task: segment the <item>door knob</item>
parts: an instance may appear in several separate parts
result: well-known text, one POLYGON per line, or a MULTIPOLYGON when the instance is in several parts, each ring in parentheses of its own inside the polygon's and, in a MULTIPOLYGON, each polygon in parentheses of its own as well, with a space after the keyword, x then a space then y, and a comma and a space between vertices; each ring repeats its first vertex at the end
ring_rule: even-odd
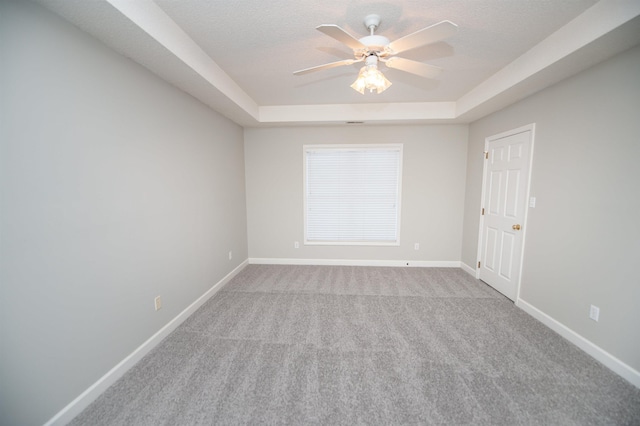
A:
POLYGON ((520 224, 516 224, 512 226, 512 229, 515 230, 519 230, 521 229, 521 225, 520 224))

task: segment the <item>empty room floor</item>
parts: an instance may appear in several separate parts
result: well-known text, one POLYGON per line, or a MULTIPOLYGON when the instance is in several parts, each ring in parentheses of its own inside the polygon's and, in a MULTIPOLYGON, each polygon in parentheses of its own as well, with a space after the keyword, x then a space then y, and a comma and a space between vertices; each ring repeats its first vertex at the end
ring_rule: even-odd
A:
POLYGON ((400 268, 333 266, 249 265, 73 421, 73 425, 305 424, 456 424, 491 425, 542 424, 587 425, 640 424, 640 391, 527 314, 491 288, 457 268, 400 268))

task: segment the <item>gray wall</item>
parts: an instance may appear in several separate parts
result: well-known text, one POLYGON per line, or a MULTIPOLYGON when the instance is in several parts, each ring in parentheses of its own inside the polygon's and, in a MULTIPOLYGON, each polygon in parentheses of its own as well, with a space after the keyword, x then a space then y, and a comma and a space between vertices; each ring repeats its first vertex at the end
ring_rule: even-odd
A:
POLYGON ((640 309, 640 285, 636 265, 640 257, 640 78, 640 47, 624 53, 501 111, 470 125, 462 261, 468 265, 476 263, 484 138, 534 121, 537 125, 533 161, 531 195, 537 198, 536 208, 529 210, 521 289, 522 299, 615 356, 635 369, 640 371, 640 309), (600 321, 596 323, 588 318, 590 303, 600 307, 600 321))
POLYGON ((249 258, 334 259, 413 261, 460 261, 466 159, 467 125, 443 125, 417 126, 382 126, 267 128, 245 130, 245 162, 247 186, 249 258), (325 246, 303 246, 303 144, 342 144, 365 143, 403 143, 403 176, 400 247, 325 246), (420 251, 413 250, 415 242, 420 243, 420 251), (294 241, 300 241, 300 249, 294 249, 294 241))
POLYGON ((2 45, 0 127, 1 228, 0 361, 0 425, 36 425, 44 423, 247 258, 246 217, 242 129, 40 7, 26 2, 1 3, 0 41, 2 45), (165 306, 156 313, 153 298, 161 294, 165 306), (228 251, 233 250, 234 260, 228 261, 228 251))

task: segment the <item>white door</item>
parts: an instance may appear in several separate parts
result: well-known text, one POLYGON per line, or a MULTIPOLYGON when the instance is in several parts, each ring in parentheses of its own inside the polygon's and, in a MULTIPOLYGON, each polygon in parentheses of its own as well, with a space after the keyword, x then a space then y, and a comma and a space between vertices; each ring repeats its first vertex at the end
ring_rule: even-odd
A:
POLYGON ((533 124, 522 128, 491 137, 486 139, 481 230, 479 249, 479 278, 512 300, 517 298, 520 281, 529 180, 530 161, 533 142, 533 124))

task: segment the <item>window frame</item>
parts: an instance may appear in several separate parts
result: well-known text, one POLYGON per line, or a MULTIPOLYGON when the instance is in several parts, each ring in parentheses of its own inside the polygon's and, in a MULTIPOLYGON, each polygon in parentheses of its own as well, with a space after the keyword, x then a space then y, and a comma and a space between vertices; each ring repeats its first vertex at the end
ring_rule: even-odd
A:
POLYGON ((403 143, 382 143, 380 144, 323 144, 303 145, 303 214, 304 218, 303 223, 304 228, 303 231, 304 235, 303 244, 311 246, 400 246, 401 224, 402 179, 403 171, 403 143), (307 182, 308 178, 307 163, 307 152, 321 150, 348 151, 358 150, 362 151, 373 150, 391 150, 398 150, 399 156, 397 175, 396 206, 396 239, 392 241, 320 241, 308 239, 308 193, 307 182))

